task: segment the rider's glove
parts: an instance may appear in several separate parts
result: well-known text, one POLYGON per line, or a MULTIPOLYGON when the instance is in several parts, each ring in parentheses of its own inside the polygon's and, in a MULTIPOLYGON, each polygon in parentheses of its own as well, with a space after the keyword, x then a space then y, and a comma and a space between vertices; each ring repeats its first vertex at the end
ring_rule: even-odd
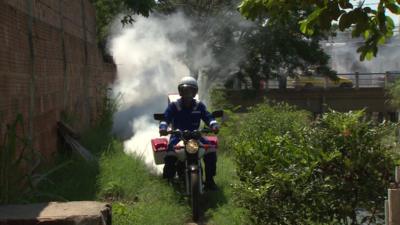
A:
POLYGON ((213 124, 211 127, 212 131, 216 134, 218 134, 219 130, 219 128, 218 124, 213 124))
POLYGON ((168 131, 165 129, 161 129, 159 130, 160 136, 167 136, 168 135, 168 131))
POLYGON ((168 130, 168 126, 167 122, 163 121, 161 121, 159 126, 159 130, 160 136, 166 136, 168 135, 167 128, 168 130))

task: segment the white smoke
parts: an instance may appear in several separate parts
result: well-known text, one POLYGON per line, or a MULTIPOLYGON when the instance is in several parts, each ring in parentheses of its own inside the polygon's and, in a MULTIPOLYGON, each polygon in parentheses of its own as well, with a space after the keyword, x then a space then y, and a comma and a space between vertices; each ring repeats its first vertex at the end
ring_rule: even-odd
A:
POLYGON ((385 45, 380 45, 377 56, 371 60, 360 61, 359 59, 360 53, 357 53, 357 49, 363 41, 362 39, 353 39, 349 32, 339 32, 335 38, 325 43, 323 43, 326 53, 331 56, 331 67, 339 73, 352 73, 356 72, 363 73, 383 73, 387 71, 398 71, 400 68, 400 63, 397 59, 399 55, 399 51, 397 51, 400 42, 398 34, 391 39, 385 45))
POLYGON ((352 38, 349 32, 339 32, 335 38, 333 38, 327 42, 323 42, 322 46, 327 54, 330 55, 330 65, 332 69, 338 72, 338 74, 349 74, 344 76, 356 82, 356 78, 355 73, 358 72, 360 77, 358 82, 360 87, 381 87, 385 85, 384 80, 384 74, 387 72, 398 72, 400 69, 400 64, 398 60, 396 60, 399 56, 399 52, 398 50, 400 41, 398 33, 384 44, 379 46, 379 47, 377 56, 369 60, 360 61, 360 54, 356 50, 363 44, 364 40, 360 38, 352 38))
MULTIPOLYGON (((114 35, 110 43, 110 51, 117 65, 117 80, 113 88, 114 95, 121 95, 122 99, 119 110, 114 117, 114 132, 121 137, 128 140, 124 142, 125 151, 142 157, 147 164, 159 172, 160 168, 155 166, 150 142, 152 138, 159 137, 158 130, 158 122, 152 119, 153 114, 163 112, 167 105, 167 93, 177 93, 177 83, 183 77, 191 74, 184 60, 188 41, 197 35, 192 30, 190 20, 179 13, 171 15, 166 16, 158 15, 153 15, 148 18, 140 17, 135 18, 134 24, 130 27, 122 29, 118 21, 114 24, 114 35)), ((201 66, 206 65, 212 62, 212 56, 203 45, 199 45, 197 49, 192 50, 197 52, 194 64, 201 66)))

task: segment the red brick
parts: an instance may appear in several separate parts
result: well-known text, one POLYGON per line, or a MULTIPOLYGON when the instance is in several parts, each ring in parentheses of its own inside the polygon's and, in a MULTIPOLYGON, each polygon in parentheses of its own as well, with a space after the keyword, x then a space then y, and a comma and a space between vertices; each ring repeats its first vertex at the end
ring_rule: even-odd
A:
POLYGON ((77 118, 75 129, 81 129, 87 124, 86 105, 85 98, 89 98, 91 117, 95 119, 99 110, 101 100, 99 88, 112 82, 115 77, 115 65, 104 64, 99 50, 95 41, 95 12, 88 0, 84 0, 85 8, 85 22, 87 43, 84 43, 84 27, 82 19, 81 0, 33 0, 33 44, 34 58, 32 62, 28 31, 28 9, 25 0, 2 0, 0 4, 0 62, 0 125, 0 140, 5 131, 5 124, 10 123, 15 120, 17 114, 21 113, 24 118, 24 131, 28 132, 31 107, 33 103, 33 111, 34 145, 46 158, 50 158, 56 151, 57 144, 56 124, 59 119, 61 111, 65 110, 77 118), (86 60, 84 50, 86 44, 88 53, 86 60), (31 97, 31 88, 33 84, 35 94, 31 97), (61 20, 64 25, 64 35, 61 31, 61 20), (63 51, 63 43, 65 47, 65 59, 63 51), (32 74, 34 78, 34 84, 31 78, 32 74), (64 98, 66 105, 64 110, 64 98))

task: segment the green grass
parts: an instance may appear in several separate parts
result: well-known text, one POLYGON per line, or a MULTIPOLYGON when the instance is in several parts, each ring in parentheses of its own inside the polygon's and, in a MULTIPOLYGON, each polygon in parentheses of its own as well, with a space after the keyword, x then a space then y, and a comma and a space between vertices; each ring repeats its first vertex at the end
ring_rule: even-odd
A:
MULTIPOLYGON (((86 162, 74 154, 66 154, 62 150, 56 160, 55 167, 61 167, 49 175, 45 181, 40 186, 35 198, 30 200, 31 202, 84 200, 103 201, 111 203, 113 224, 122 225, 129 224, 170 225, 183 224, 191 221, 191 212, 188 200, 183 194, 181 188, 170 185, 159 176, 153 175, 140 158, 125 154, 123 150, 123 143, 114 139, 110 134, 113 112, 115 112, 116 100, 105 98, 103 103, 105 108, 100 118, 98 125, 84 133, 80 142, 95 155, 98 161, 91 163, 86 162)), ((202 224, 217 225, 248 224, 247 211, 235 205, 233 186, 238 181, 233 160, 226 149, 222 149, 227 147, 221 147, 218 158, 216 182, 219 187, 218 191, 205 193, 201 200, 204 213, 202 224)))
MULTIPOLYGON (((62 154, 58 157, 56 165, 63 165, 62 168, 52 173, 40 187, 39 192, 33 202, 50 201, 70 201, 89 200, 111 202, 113 211, 113 224, 123 225, 127 224, 150 224, 154 225, 183 224, 191 221, 191 212, 188 201, 179 188, 170 185, 159 176, 153 175, 140 158, 124 153, 122 143, 112 138, 108 133, 103 130, 96 128, 85 133, 81 142, 98 158, 98 162, 88 163, 82 160, 79 156, 62 154)), ((246 224, 246 211, 234 204, 233 184, 238 181, 235 172, 235 165, 228 153, 221 152, 218 158, 216 181, 220 189, 218 191, 205 193, 202 199, 202 203, 204 211, 204 224, 226 225, 235 224, 246 224)))
MULTIPOLYGON (((136 157, 130 156, 123 153, 121 143, 114 143, 114 152, 104 154, 100 162, 100 173, 98 181, 100 189, 98 198, 113 200, 113 224, 183 224, 190 221, 190 208, 187 200, 177 188, 169 185, 163 180, 160 177, 150 174, 143 161, 136 157)), ((219 187, 218 191, 204 193, 202 200, 202 206, 205 211, 203 223, 208 224, 225 225, 236 224, 246 224, 247 219, 245 210, 235 205, 233 201, 234 197, 233 188, 233 184, 238 181, 235 172, 235 167, 232 159, 227 154, 220 154, 218 161, 218 174, 216 177, 216 181, 219 187)))
POLYGON ((99 189, 98 198, 101 199, 112 201, 113 213, 113 224, 123 225, 126 224, 183 224, 186 219, 190 216, 188 206, 179 194, 161 178, 151 174, 142 160, 136 157, 127 155, 123 152, 121 143, 114 143, 112 151, 103 154, 100 161, 100 173, 98 177, 98 181, 99 189))
MULTIPOLYGON (((33 198, 28 201, 32 202, 55 201, 68 201, 91 200, 96 200, 98 190, 97 177, 99 173, 99 161, 87 162, 81 157, 65 147, 61 145, 53 167, 58 167, 60 168, 48 175, 44 181, 40 184, 38 189, 33 198)), ((87 148, 98 160, 102 153, 111 147, 113 139, 110 133, 110 126, 100 126, 98 125, 93 128, 89 129, 83 133, 80 143, 87 148)), ((47 168, 47 170, 51 170, 51 168, 47 168)))
POLYGON ((248 223, 247 215, 248 215, 246 210, 236 205, 234 201, 235 197, 234 194, 233 187, 238 181, 236 174, 235 166, 233 161, 231 157, 227 153, 218 154, 217 175, 215 179, 217 184, 218 184, 219 190, 215 192, 210 192, 205 194, 204 198, 207 202, 205 205, 206 211, 205 215, 208 222, 208 224, 223 225, 242 225, 248 223))
POLYGON ((31 201, 33 202, 56 201, 68 201, 91 200, 95 199, 96 195, 96 175, 99 171, 96 163, 89 164, 75 156, 71 158, 64 156, 60 156, 57 163, 59 165, 63 165, 62 168, 53 173, 39 186, 38 191, 35 196, 31 201))
MULTIPOLYGON (((35 198, 30 200, 32 202, 55 201, 69 201, 90 200, 111 202, 113 209, 113 224, 123 225, 128 224, 182 224, 190 218, 188 206, 180 194, 178 193, 161 178, 151 174, 142 160, 136 157, 127 155, 123 152, 123 148, 122 143, 114 140, 106 145, 100 146, 96 142, 95 146, 100 148, 93 152, 99 154, 102 152, 98 162, 92 163, 88 163, 84 161, 77 156, 59 155, 56 165, 65 164, 62 168, 51 174, 41 186, 35 198)), ((90 144, 90 140, 96 140, 96 134, 91 134, 89 141, 85 142, 90 144)))

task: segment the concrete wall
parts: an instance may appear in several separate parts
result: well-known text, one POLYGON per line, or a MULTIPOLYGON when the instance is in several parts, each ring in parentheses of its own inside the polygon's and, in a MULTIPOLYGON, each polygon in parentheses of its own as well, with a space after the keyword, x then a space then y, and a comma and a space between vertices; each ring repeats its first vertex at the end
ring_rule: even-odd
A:
POLYGON ((40 151, 45 158, 50 158, 55 154, 57 147, 57 139, 56 124, 60 119, 62 112, 72 116, 76 130, 82 130, 95 120, 101 104, 101 94, 104 90, 114 79, 116 72, 115 64, 104 63, 101 53, 97 47, 95 33, 95 10, 88 0, 0 0, 0 141, 4 136, 6 125, 15 120, 17 114, 22 114, 24 121, 24 126, 19 129, 19 133, 32 139, 34 148, 40 151))
POLYGON ((367 113, 380 113, 384 115, 396 112, 396 110, 389 103, 389 97, 383 88, 344 89, 338 88, 325 90, 321 89, 309 90, 301 90, 289 89, 285 90, 273 89, 263 92, 258 92, 249 90, 237 91, 228 91, 229 101, 236 105, 240 105, 244 107, 252 106, 259 103, 263 102, 264 97, 265 98, 279 102, 286 102, 299 108, 307 110, 314 113, 321 113, 326 112, 330 109, 345 112, 351 110, 358 110, 365 109, 367 113))

